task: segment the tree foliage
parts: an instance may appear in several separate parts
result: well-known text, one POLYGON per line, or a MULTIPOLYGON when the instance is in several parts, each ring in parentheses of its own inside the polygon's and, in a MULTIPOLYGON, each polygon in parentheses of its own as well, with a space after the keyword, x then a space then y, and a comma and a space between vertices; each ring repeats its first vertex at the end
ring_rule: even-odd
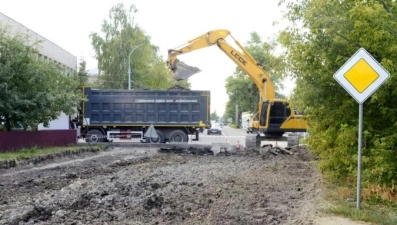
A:
POLYGON ((83 86, 88 84, 88 75, 86 67, 86 62, 82 57, 80 60, 77 76, 78 76, 79 84, 79 86, 83 86))
MULTIPOLYGON (((236 105, 237 103, 240 116, 241 116, 241 112, 251 112, 255 114, 258 109, 258 103, 260 100, 259 92, 258 88, 248 75, 247 75, 237 66, 233 76, 227 77, 225 88, 226 86, 226 91, 229 97, 229 100, 226 106, 226 117, 235 119, 236 105)), ((260 36, 255 32, 253 32, 250 39, 245 47, 246 49, 258 63, 269 75, 275 87, 276 95, 278 98, 282 98, 286 97, 281 94, 281 90, 283 89, 282 80, 284 77, 285 66, 283 57, 274 55, 277 47, 277 41, 272 41, 266 42, 261 40, 260 36)))
POLYGON ((212 120, 217 121, 221 118, 220 117, 217 113, 216 111, 215 111, 210 114, 210 118, 211 122, 212 120))
MULTIPOLYGON (((139 25, 135 24, 134 17, 138 11, 134 4, 127 10, 121 2, 110 9, 109 16, 109 20, 104 20, 102 27, 102 34, 94 33, 90 35, 98 63, 98 69, 102 71, 99 79, 100 87, 112 89, 128 89, 128 68, 131 67, 131 88, 143 88, 166 89, 172 86, 173 82, 171 72, 166 68, 166 64, 158 53, 158 47, 150 43, 150 38, 139 25)), ((179 86, 190 87, 187 81, 183 82, 179 82, 179 86)))
POLYGON ((72 114, 80 101, 80 96, 76 91, 76 83, 74 77, 66 77, 63 73, 54 63, 38 60, 38 55, 37 50, 39 43, 33 43, 26 37, 20 34, 15 34, 1 26, 0 28, 0 122, 8 132, 12 128, 22 125, 25 129, 29 126, 33 128, 42 123, 46 126, 50 121, 56 119, 62 111, 67 114, 72 114))
POLYGON ((364 103, 363 144, 363 180, 369 184, 373 184, 390 187, 397 181, 397 135, 395 131, 397 127, 397 110, 395 106, 397 102, 396 75, 397 65, 395 61, 397 54, 397 22, 396 18, 397 2, 389 0, 370 0, 366 1, 354 0, 335 1, 321 0, 299 0, 294 2, 280 1, 287 6, 286 18, 290 20, 294 25, 286 29, 280 36, 280 40, 287 49, 288 61, 288 67, 295 75, 297 79, 295 97, 309 119, 310 133, 309 145, 312 151, 321 156, 321 168, 328 177, 345 181, 350 180, 356 175, 357 161, 357 149, 358 105, 352 97, 333 79, 333 75, 360 47, 364 48, 391 73, 391 78, 364 103))

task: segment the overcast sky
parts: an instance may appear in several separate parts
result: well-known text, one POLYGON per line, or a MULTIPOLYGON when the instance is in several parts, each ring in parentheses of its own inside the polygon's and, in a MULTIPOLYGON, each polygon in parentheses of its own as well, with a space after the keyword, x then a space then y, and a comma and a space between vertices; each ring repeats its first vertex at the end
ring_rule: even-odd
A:
MULTIPOLYGON (((121 1, 128 8, 132 3, 139 9, 135 20, 151 39, 152 44, 157 45, 164 59, 166 59, 167 50, 179 46, 189 40, 214 29, 228 29, 236 39, 244 45, 249 40, 251 32, 256 31, 264 40, 274 37, 281 28, 281 25, 272 25, 277 21, 281 20, 282 12, 278 6, 278 0, 246 0, 242 1, 210 0, 191 1, 184 0, 61 0, 0 0, 0 11, 8 16, 63 48, 78 58, 84 57, 87 63, 87 69, 94 69, 97 65, 89 36, 93 32, 100 32, 102 21, 108 18, 110 8, 121 1)), ((227 99, 226 91, 224 87, 226 78, 232 74, 236 66, 221 50, 214 46, 200 50, 178 57, 189 65, 198 67, 203 71, 189 78, 193 90, 210 90, 212 95, 211 102, 211 112, 216 111, 219 115, 223 115, 227 99)))

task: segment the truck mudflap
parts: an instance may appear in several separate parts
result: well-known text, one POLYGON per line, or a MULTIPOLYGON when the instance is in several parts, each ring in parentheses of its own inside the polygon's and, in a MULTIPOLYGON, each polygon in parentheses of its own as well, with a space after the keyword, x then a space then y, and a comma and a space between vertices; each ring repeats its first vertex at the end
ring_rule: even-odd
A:
POLYGON ((194 138, 192 138, 192 141, 199 141, 199 132, 197 129, 193 135, 194 138))
POLYGON ((187 135, 192 137, 190 137, 191 139, 191 141, 199 141, 199 128, 185 127, 187 135))

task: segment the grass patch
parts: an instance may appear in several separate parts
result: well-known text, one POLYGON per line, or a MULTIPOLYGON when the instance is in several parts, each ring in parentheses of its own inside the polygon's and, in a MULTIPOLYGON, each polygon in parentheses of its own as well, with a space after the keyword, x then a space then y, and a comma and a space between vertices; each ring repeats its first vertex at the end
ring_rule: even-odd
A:
MULTIPOLYGON (((40 156, 52 154, 67 151, 76 151, 85 147, 75 145, 77 146, 56 147, 41 148, 33 147, 35 148, 24 149, 14 152, 12 152, 0 153, 0 161, 4 161, 12 159, 25 159, 37 156, 40 156)), ((92 148, 103 148, 103 146, 89 146, 92 148)))
POLYGON ((352 220, 368 222, 381 225, 393 225, 397 224, 397 202, 391 201, 380 201, 378 197, 376 201, 370 200, 377 196, 368 196, 363 189, 362 194, 361 209, 359 210, 357 209, 356 194, 356 187, 351 187, 333 186, 331 187, 327 187, 327 191, 326 198, 331 205, 323 210, 327 213, 342 216, 348 218, 352 220), (349 201, 345 200, 349 199, 349 201))
POLYGON ((348 202, 338 201, 333 203, 333 205, 324 211, 333 214, 342 216, 353 220, 364 221, 373 223, 381 225, 393 225, 397 224, 397 214, 396 212, 397 208, 392 206, 384 205, 380 204, 374 205, 368 204, 364 202, 361 205, 361 209, 357 210, 356 206, 356 202, 348 202))
POLYGON ((232 128, 236 129, 237 127, 237 125, 235 124, 229 124, 229 127, 232 128))
POLYGON ((301 137, 299 137, 299 144, 307 144, 307 138, 301 137))

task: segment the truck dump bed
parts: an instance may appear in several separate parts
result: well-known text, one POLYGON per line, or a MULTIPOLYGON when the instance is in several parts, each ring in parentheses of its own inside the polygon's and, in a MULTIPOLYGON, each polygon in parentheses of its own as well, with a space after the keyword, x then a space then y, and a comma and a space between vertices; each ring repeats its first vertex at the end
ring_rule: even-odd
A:
POLYGON ((83 88, 83 92, 88 101, 82 103, 83 120, 83 124, 88 125, 116 126, 147 125, 153 124, 157 126, 198 126, 209 121, 210 113, 210 91, 174 90, 112 90, 83 88))

